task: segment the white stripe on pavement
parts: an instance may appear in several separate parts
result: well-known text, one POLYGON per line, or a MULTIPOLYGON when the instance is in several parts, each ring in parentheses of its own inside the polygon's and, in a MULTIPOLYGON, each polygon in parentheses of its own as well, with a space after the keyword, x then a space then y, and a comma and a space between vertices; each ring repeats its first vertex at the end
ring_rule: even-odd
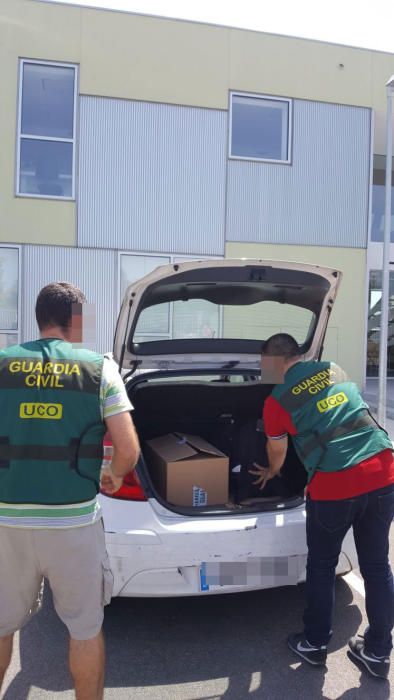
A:
POLYGON ((349 573, 342 577, 353 589, 365 598, 365 589, 363 580, 353 572, 349 573))

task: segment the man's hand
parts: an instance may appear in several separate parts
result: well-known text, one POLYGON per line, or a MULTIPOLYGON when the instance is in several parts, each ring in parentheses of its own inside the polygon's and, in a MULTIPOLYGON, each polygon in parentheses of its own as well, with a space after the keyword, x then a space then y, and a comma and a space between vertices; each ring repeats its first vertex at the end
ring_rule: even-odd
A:
POLYGON ((252 465, 257 469, 253 470, 248 470, 250 474, 258 476, 257 480, 253 482, 253 485, 260 485, 258 489, 263 490, 268 480, 270 480, 274 475, 269 467, 264 467, 255 463, 252 465))
POLYGON ((101 471, 100 482, 100 486, 103 492, 111 495, 116 492, 120 489, 123 483, 123 477, 118 477, 113 474, 110 467, 104 467, 101 471))

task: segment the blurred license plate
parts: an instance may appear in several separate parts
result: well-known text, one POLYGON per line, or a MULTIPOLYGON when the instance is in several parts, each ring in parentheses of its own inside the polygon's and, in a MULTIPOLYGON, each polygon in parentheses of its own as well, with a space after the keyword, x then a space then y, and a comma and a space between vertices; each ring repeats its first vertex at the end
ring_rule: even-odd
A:
MULTIPOLYGON (((296 585, 299 579, 300 569, 300 557, 296 556, 271 558, 267 557, 259 557, 249 558, 245 561, 229 562, 220 561, 216 562, 203 562, 200 567, 200 590, 205 591, 233 587, 267 587, 285 585, 296 585)), ((302 563, 305 567, 305 558, 302 556, 302 563)))

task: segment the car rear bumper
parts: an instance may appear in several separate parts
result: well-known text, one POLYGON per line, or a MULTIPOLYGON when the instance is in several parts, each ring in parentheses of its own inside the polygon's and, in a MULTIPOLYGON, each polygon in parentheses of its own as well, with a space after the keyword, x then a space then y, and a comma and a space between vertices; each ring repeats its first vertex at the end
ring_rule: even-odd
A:
MULTIPOLYGON (((303 506, 281 513, 266 513, 255 516, 241 516, 221 518, 180 518, 157 516, 148 503, 139 505, 139 528, 114 530, 114 522, 109 530, 106 517, 106 542, 115 581, 114 596, 143 597, 191 596, 256 590, 284 585, 295 585, 304 580, 307 554, 305 530, 305 512, 303 506), (143 512, 149 508, 149 519, 143 517, 143 512), (143 526, 148 521, 153 528, 143 526)), ((345 574, 354 567, 356 560, 353 538, 349 533, 345 540, 337 571, 345 574)), ((130 504, 119 504, 122 510, 130 504)), ((122 517, 116 517, 118 524, 122 522, 122 517)))

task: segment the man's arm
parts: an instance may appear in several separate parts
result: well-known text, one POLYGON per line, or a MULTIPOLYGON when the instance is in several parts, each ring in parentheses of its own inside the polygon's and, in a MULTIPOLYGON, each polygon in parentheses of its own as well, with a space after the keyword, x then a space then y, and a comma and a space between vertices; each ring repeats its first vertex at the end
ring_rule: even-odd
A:
POLYGON ((259 486, 262 491, 268 480, 279 474, 285 460, 288 444, 288 433, 293 434, 296 432, 289 415, 284 410, 278 402, 270 395, 264 403, 263 414, 263 419, 265 431, 267 439, 267 448, 268 466, 254 464, 255 469, 248 472, 258 477, 254 484, 259 486))
POLYGON ((123 477, 133 469, 137 462, 140 450, 138 439, 130 413, 132 409, 123 381, 114 362, 104 358, 103 368, 100 391, 100 398, 102 409, 102 416, 112 442, 113 454, 110 467, 105 467, 101 473, 101 489, 108 494, 116 492, 122 485, 123 477))
POLYGON ((274 476, 278 475, 284 463, 286 456, 288 445, 288 437, 286 434, 283 438, 277 439, 267 438, 267 451, 269 466, 269 478, 273 478, 274 476))
POLYGON ((121 487, 123 483, 123 477, 128 473, 134 469, 138 460, 140 449, 137 435, 129 412, 122 412, 104 419, 112 444, 112 453, 111 464, 101 469, 100 486, 102 491, 109 495, 116 493, 121 487))
POLYGON ((114 475, 121 478, 135 467, 139 457, 140 449, 138 438, 129 412, 122 412, 104 419, 111 439, 113 447, 113 452, 111 464, 111 470, 114 475))

